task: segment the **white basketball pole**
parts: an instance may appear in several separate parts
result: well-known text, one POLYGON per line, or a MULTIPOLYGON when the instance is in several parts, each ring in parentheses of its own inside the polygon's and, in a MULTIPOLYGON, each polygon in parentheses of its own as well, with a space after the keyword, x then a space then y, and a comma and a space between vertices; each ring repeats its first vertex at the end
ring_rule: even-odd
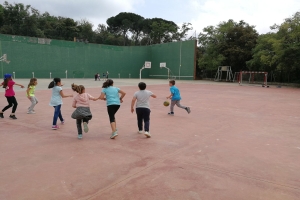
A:
POLYGON ((140 70, 140 82, 141 80, 141 74, 142 70, 146 67, 145 66, 144 64, 143 66, 140 70))

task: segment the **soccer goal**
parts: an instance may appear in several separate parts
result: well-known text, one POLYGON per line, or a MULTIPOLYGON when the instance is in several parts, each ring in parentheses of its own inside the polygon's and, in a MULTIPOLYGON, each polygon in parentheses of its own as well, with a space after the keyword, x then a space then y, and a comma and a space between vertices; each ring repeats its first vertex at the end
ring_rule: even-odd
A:
POLYGON ((242 71, 237 74, 235 74, 237 79, 237 81, 239 84, 240 85, 250 85, 257 86, 268 87, 267 82, 267 78, 268 74, 267 72, 251 71, 242 71))

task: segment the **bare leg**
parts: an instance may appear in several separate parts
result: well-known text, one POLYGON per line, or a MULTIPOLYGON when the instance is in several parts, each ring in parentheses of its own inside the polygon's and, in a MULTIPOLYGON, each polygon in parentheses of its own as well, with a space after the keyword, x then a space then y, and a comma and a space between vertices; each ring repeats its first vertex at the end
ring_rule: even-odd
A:
POLYGON ((109 125, 111 125, 112 132, 116 132, 116 124, 117 123, 113 122, 109 125))

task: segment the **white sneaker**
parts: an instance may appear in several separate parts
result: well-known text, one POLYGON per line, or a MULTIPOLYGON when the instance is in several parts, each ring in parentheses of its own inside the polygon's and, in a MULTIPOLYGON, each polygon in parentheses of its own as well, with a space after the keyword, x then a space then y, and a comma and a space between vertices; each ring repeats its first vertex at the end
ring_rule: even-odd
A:
POLYGON ((33 111, 28 111, 27 114, 35 114, 35 112, 33 111))
POLYGON ((148 138, 152 137, 151 136, 150 132, 145 132, 144 135, 148 138))
POLYGON ((138 131, 139 134, 143 134, 143 131, 138 131))

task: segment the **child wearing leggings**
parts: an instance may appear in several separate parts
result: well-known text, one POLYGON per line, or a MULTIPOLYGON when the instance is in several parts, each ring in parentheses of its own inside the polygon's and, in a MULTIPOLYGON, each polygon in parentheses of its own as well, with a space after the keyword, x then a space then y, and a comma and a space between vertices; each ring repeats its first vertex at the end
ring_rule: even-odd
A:
POLYGON ((113 80, 111 79, 107 79, 103 84, 102 89, 103 87, 100 97, 97 99, 106 100, 107 107, 107 111, 109 116, 110 123, 112 131, 112 134, 110 138, 113 139, 118 136, 118 131, 116 127, 116 122, 115 115, 118 110, 120 107, 120 103, 124 102, 122 101, 123 97, 127 94, 118 88, 113 86, 113 80), (120 92, 121 96, 120 98, 119 94, 120 92))
POLYGON ((12 79, 12 78, 11 74, 5 74, 4 77, 4 82, 1 83, 0 86, 4 86, 2 87, 5 88, 5 96, 7 99, 8 105, 2 109, 2 110, 0 113, 0 118, 4 118, 4 114, 3 113, 8 109, 12 107, 12 112, 9 117, 11 119, 17 119, 15 115, 15 111, 16 111, 18 105, 17 101, 15 97, 15 93, 13 87, 15 85, 19 86, 22 88, 24 88, 24 86, 20 84, 15 83, 12 79))
POLYGON ((83 123, 84 131, 86 134, 89 130, 88 125, 89 122, 92 118, 92 114, 90 110, 90 106, 89 101, 92 100, 96 101, 99 98, 94 98, 94 97, 87 93, 85 93, 85 87, 82 85, 75 85, 74 82, 71 86, 73 90, 74 91, 78 93, 74 98, 73 100, 72 107, 76 108, 71 117, 74 119, 76 119, 77 128, 78 132, 78 139, 82 139, 82 125, 83 123))

